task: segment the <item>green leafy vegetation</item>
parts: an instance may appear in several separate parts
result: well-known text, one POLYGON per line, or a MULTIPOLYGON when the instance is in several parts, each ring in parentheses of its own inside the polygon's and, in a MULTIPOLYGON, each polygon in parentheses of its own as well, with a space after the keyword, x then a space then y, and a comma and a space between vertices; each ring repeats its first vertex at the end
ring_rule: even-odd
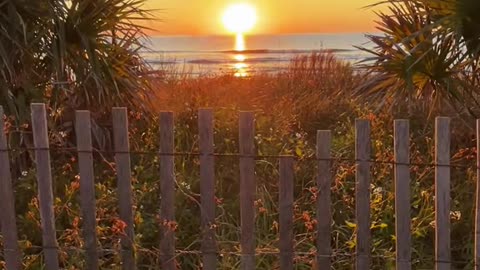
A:
POLYGON ((478 116, 479 77, 478 68, 480 58, 479 49, 480 34, 478 29, 480 2, 469 0, 450 0, 446 1, 426 0, 392 0, 381 2, 388 6, 388 11, 378 13, 379 19, 376 27, 382 34, 369 36, 370 41, 375 45, 373 49, 362 49, 370 53, 371 57, 365 61, 363 66, 372 77, 358 88, 358 95, 370 102, 391 107, 402 110, 410 109, 412 105, 419 105, 413 100, 422 100, 425 111, 440 110, 444 112, 454 111, 460 114, 467 114, 478 116))
MULTIPOLYGON (((142 8, 143 0, 42 0, 36 1, 24 0, 0 0, 0 102, 13 126, 28 128, 30 116, 30 103, 35 102, 47 103, 50 117, 49 127, 59 132, 71 133, 73 128, 74 109, 90 109, 94 119, 101 122, 113 106, 126 106, 148 113, 151 109, 149 103, 151 92, 151 86, 148 74, 149 68, 138 52, 143 48, 144 29, 140 23, 148 18, 148 11, 142 8)), ((12 148, 32 146, 32 138, 22 132, 11 133, 9 141, 12 148)), ((23 155, 14 162, 13 169, 16 175, 29 166, 29 156, 23 155)), ((95 129, 96 138, 104 138, 104 132, 99 129, 95 129)))

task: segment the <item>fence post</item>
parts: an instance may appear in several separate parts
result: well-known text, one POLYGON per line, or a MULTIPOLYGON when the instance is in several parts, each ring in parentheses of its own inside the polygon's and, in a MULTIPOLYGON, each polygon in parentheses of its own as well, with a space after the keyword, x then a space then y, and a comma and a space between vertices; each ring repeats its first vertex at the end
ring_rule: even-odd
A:
POLYGON ((96 225, 95 194, 95 186, 92 147, 91 125, 90 112, 88 111, 76 111, 76 116, 75 127, 77 143, 79 171, 80 179, 80 203, 82 212, 83 224, 83 233, 86 251, 86 269, 98 269, 98 257, 97 248, 96 225))
POLYGON ((120 219, 126 224, 125 233, 121 239, 122 253, 121 251, 122 263, 122 269, 127 270, 137 269, 134 256, 134 234, 133 211, 132 206, 133 202, 132 195, 131 170, 130 150, 128 132, 128 123, 127 108, 113 108, 112 113, 114 140, 115 156, 117 179, 117 184, 119 204, 119 209, 120 219))
POLYGON ((394 120, 394 154, 395 164, 394 168, 395 172, 395 195, 396 249, 396 270, 411 270, 411 234, 410 230, 411 226, 410 206, 410 187, 409 156, 409 120, 394 120))
POLYGON ((370 124, 368 120, 363 120, 357 119, 355 123, 356 125, 356 145, 355 149, 356 161, 356 209, 357 229, 356 254, 356 270, 366 270, 370 269, 370 259, 371 255, 370 246, 370 163, 371 153, 370 130, 370 124))
POLYGON ((294 237, 293 230, 293 219, 294 211, 293 213, 294 193, 294 161, 292 157, 282 157, 280 159, 279 170, 280 174, 279 197, 279 221, 280 243, 280 270, 290 270, 294 269, 293 244, 294 237))
POLYGON ((21 267, 21 254, 19 249, 17 233, 15 205, 11 174, 9 155, 9 150, 6 135, 4 131, 5 126, 4 121, 4 112, 3 107, 0 106, 0 204, 2 207, 1 224, 1 228, 4 241, 3 240, 5 263, 6 269, 19 270, 21 267))
POLYGON ((214 164, 214 138, 213 111, 210 109, 200 109, 198 117, 199 133, 200 161, 200 182, 201 204, 202 227, 203 237, 202 242, 203 264, 203 269, 208 270, 212 270, 217 268, 217 263, 215 231, 214 227, 215 221, 215 187, 214 164))
POLYGON ((174 160, 174 118, 172 112, 161 112, 160 116, 160 193, 161 199, 160 204, 161 232, 160 254, 161 256, 162 269, 168 270, 172 270, 176 269, 175 262, 175 232, 176 228, 175 217, 175 183, 174 160))
POLYGON ((318 160, 317 163, 317 186, 318 190, 317 203, 317 220, 318 224, 317 231, 317 263, 318 269, 325 270, 331 270, 331 226, 332 222, 331 203, 332 164, 331 157, 331 139, 332 141, 331 131, 323 130, 325 131, 318 131, 317 135, 316 156, 318 160))
POLYGON ((50 158, 48 134, 46 111, 45 104, 35 103, 31 104, 33 137, 35 149, 35 156, 37 171, 38 191, 40 210, 42 233, 42 238, 46 268, 46 269, 53 270, 59 270, 58 251, 58 245, 56 237, 54 211, 51 169, 50 164, 50 158))
POLYGON ((255 163, 254 155, 255 155, 254 135, 255 131, 254 122, 254 112, 240 112, 239 123, 239 137, 240 159, 240 195, 241 229, 241 270, 251 270, 255 269, 255 238, 254 234, 255 218, 255 211, 254 206, 255 192, 256 188, 254 171, 255 163))
POLYGON ((436 231, 435 244, 436 248, 435 257, 435 266, 436 270, 446 270, 451 268, 450 239, 450 156, 450 118, 444 117, 436 117, 435 134, 436 138, 435 143, 435 222, 436 231))
POLYGON ((476 122, 476 131, 477 147, 476 145, 477 153, 477 164, 476 162, 477 168, 476 198, 475 219, 475 256, 474 260, 475 266, 475 270, 480 270, 480 118, 476 122))

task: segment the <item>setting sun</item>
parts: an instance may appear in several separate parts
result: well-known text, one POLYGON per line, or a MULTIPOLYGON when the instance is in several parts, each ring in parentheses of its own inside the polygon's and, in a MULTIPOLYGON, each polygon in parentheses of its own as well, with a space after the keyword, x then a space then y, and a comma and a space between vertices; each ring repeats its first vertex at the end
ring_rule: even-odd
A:
POLYGON ((223 23, 225 28, 229 31, 233 33, 244 33, 250 31, 255 25, 257 21, 257 16, 256 11, 254 7, 248 4, 236 4, 228 7, 225 11, 223 15, 223 23))

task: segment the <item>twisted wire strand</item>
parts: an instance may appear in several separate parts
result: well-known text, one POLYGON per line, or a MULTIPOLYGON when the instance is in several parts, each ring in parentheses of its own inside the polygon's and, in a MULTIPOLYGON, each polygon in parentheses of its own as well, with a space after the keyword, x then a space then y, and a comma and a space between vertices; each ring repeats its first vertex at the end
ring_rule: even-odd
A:
POLYGON ((277 155, 263 154, 258 154, 252 155, 236 153, 211 153, 189 152, 176 152, 144 151, 133 150, 129 151, 107 150, 91 149, 93 150, 82 150, 72 147, 47 147, 43 148, 39 147, 20 147, 16 148, 0 149, 0 153, 10 153, 30 151, 48 151, 60 153, 63 152, 67 152, 75 154, 93 154, 97 153, 115 155, 119 154, 142 155, 170 156, 177 157, 210 157, 241 158, 252 158, 256 160, 292 158, 298 161, 315 161, 346 162, 355 163, 366 162, 376 164, 403 166, 432 167, 445 167, 471 169, 480 169, 480 164, 476 166, 474 165, 446 164, 432 163, 410 162, 407 163, 403 162, 369 159, 341 158, 336 157, 328 158, 320 158, 313 156, 299 157, 299 156, 284 154, 277 155))

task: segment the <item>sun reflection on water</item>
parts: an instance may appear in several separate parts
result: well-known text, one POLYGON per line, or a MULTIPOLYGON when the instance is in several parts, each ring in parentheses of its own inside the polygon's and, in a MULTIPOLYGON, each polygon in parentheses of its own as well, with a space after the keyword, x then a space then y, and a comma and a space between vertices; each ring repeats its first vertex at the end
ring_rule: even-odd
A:
POLYGON ((246 47, 245 44, 245 38, 243 34, 242 33, 238 33, 236 36, 235 41, 235 50, 238 51, 244 51, 246 47))
POLYGON ((239 62, 244 62, 246 59, 245 55, 241 54, 236 54, 235 56, 234 54, 234 59, 239 62))
POLYGON ((235 73, 234 76, 237 77, 247 77, 248 75, 248 65, 246 63, 240 62, 238 62, 234 64, 235 73))
POLYGON ((235 52, 239 52, 232 57, 235 61, 233 65, 234 73, 235 71, 234 76, 237 77, 247 77, 248 75, 248 69, 249 67, 247 63, 244 62, 248 59, 247 58, 244 54, 240 53, 246 50, 245 42, 245 38, 243 34, 240 33, 236 35, 235 44, 235 52))

